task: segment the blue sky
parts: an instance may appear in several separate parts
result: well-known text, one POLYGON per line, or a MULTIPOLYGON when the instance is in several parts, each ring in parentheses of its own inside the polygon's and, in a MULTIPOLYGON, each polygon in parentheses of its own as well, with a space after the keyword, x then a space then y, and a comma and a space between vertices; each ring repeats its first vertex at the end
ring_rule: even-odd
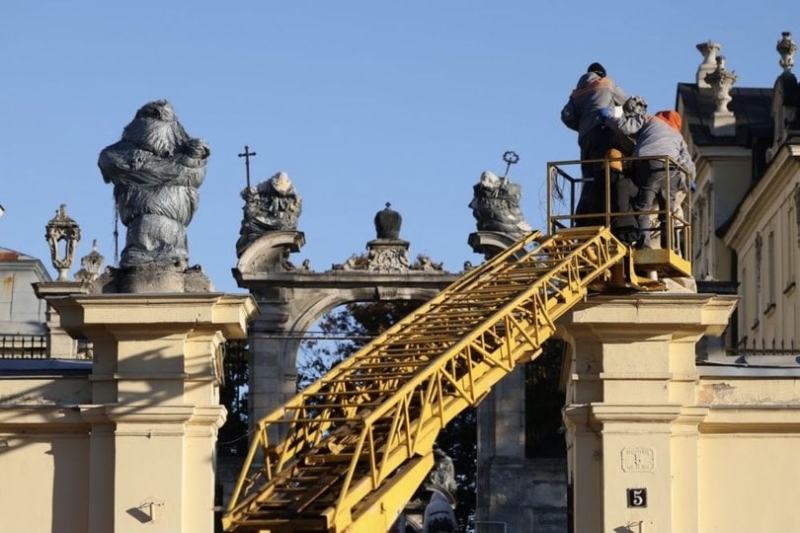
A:
POLYGON ((401 237, 411 242, 410 257, 423 253, 457 272, 465 260, 480 261, 466 243, 476 224, 467 206, 481 171, 504 172, 503 152, 514 149, 521 157, 509 177, 523 186, 522 209, 532 226, 543 229, 546 161, 577 159, 576 135, 561 124, 558 115, 579 76, 593 60, 604 64, 610 76, 630 93, 644 95, 651 110, 674 108, 677 82, 693 82, 702 57, 694 45, 710 40, 721 43, 728 69, 738 73, 737 87, 771 87, 780 70, 775 46, 784 30, 800 36, 800 16, 793 2, 764 0, 748 8, 699 1, 537 2, 532 0, 288 1, 33 1, 6 2, 0 10, 0 48, 4 60, 0 84, 0 202, 7 211, 0 221, 0 246, 37 256, 50 268, 43 228, 62 202, 83 230, 78 256, 87 254, 95 237, 109 265, 114 259, 112 187, 104 183, 96 164, 100 149, 115 142, 140 105, 160 97, 170 100, 189 134, 207 140, 212 151, 199 209, 188 230, 191 264, 201 264, 219 291, 239 292, 231 275, 241 218, 244 163, 237 155, 246 143, 258 153, 251 165, 253 182, 263 181, 279 170, 288 172, 305 205, 298 228, 305 233, 306 246, 291 259, 298 264, 308 257, 314 270, 323 271, 362 250, 374 236, 373 216, 388 200, 403 217, 401 237))

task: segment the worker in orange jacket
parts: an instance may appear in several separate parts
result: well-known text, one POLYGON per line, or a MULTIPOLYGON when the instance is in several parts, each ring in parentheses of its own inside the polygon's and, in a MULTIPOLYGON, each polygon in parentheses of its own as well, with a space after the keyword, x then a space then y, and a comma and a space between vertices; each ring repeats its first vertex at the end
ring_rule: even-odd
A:
MULTIPOLYGON (((578 132, 578 140, 581 160, 603 159, 608 151, 613 147, 614 132, 605 123, 600 110, 621 106, 628 100, 628 93, 607 76, 605 68, 599 63, 595 62, 588 66, 586 73, 581 76, 567 103, 561 111, 561 120, 569 128, 578 132)), ((604 188, 602 178, 604 172, 602 164, 581 164, 584 182, 575 214, 599 213, 603 211, 602 201, 604 188)), ((597 222, 590 219, 577 219, 576 225, 593 225, 597 222)))

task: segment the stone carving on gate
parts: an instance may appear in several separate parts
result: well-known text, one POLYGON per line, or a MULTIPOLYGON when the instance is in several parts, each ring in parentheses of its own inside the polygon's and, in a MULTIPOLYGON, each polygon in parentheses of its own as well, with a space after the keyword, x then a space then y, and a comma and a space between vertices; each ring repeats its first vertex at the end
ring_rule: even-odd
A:
POLYGON ((365 271, 381 273, 405 273, 411 271, 423 271, 435 273, 444 273, 443 264, 434 262, 430 257, 421 253, 414 262, 410 261, 408 256, 409 242, 399 238, 402 221, 402 215, 391 208, 391 204, 387 202, 385 208, 377 213, 374 219, 376 238, 367 243, 367 253, 362 255, 354 255, 347 259, 344 263, 331 265, 334 271, 365 271))
POLYGON ((248 247, 259 238, 268 232, 277 231, 297 231, 298 220, 302 212, 302 197, 296 192, 295 188, 286 172, 278 172, 269 179, 260 183, 255 187, 247 187, 242 191, 241 196, 245 201, 239 239, 236 244, 237 256, 241 256, 248 247))

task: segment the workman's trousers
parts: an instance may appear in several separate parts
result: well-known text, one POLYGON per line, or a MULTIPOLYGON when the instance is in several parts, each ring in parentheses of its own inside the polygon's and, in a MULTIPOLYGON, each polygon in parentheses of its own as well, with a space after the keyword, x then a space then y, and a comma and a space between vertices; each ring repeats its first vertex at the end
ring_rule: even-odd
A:
MULTIPOLYGON (((643 161, 638 166, 637 172, 638 194, 634 207, 636 212, 655 211, 657 202, 659 211, 665 211, 667 204, 667 194, 669 194, 670 209, 676 209, 676 194, 681 185, 680 175, 677 171, 673 171, 669 181, 669 193, 667 187, 667 172, 661 162, 653 162, 643 161)), ((638 226, 642 235, 641 246, 645 248, 652 248, 651 238, 653 230, 652 224, 653 214, 644 213, 637 215, 638 226)), ((661 236, 661 247, 667 247, 667 233, 665 225, 665 212, 657 214, 662 227, 661 236)))
MULTIPOLYGON (((581 167, 583 182, 579 199, 575 214, 580 215, 605 212, 604 200, 605 196, 604 163, 582 163, 581 167)), ((582 161, 605 158, 607 153, 612 147, 613 131, 605 126, 599 126, 586 133, 579 139, 579 143, 582 161)), ((602 225, 604 220, 596 218, 580 218, 575 221, 575 226, 587 226, 602 225)))
POLYGON ((633 214, 624 214, 634 212, 634 202, 638 195, 639 190, 635 183, 622 172, 611 170, 611 187, 612 211, 616 213, 611 222, 612 233, 618 238, 627 244, 633 244, 639 241, 640 235, 638 228, 638 222, 633 214))

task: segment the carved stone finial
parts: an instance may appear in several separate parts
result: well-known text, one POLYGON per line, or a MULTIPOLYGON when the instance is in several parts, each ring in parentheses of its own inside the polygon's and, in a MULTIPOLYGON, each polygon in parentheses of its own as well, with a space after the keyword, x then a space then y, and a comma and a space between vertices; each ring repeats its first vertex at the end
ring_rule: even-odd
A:
POLYGON ((789 72, 792 68, 795 62, 794 58, 797 48, 797 47, 792 37, 791 32, 782 32, 782 37, 777 44, 776 49, 781 56, 779 64, 783 68, 785 72, 789 72))
POLYGON ((402 223, 402 216, 397 212, 391 209, 391 203, 386 202, 384 210, 379 211, 375 216, 374 221, 376 232, 377 239, 399 239, 399 236, 402 223))
POLYGON ((717 66, 714 72, 710 73, 705 76, 705 80, 709 83, 712 89, 715 102, 717 106, 713 116, 712 125, 712 133, 717 136, 727 136, 735 134, 736 123, 734 114, 728 109, 728 105, 732 99, 730 93, 732 88, 738 77, 735 72, 726 70, 725 65, 725 56, 719 56, 716 58, 717 66))
POLYGON ((100 271, 104 262, 104 257, 99 253, 97 239, 93 239, 92 251, 81 259, 81 268, 75 275, 75 279, 78 281, 92 281, 98 278, 100 271))
POLYGON ((72 265, 74 260, 74 255, 77 244, 80 240, 81 234, 80 228, 76 222, 66 214, 66 205, 62 204, 56 213, 55 217, 48 222, 46 226, 46 233, 45 237, 50 248, 52 264, 59 274, 56 281, 67 281, 67 272, 72 265), (65 241, 63 248, 63 253, 60 245, 60 241, 65 241))
POLYGON ((721 45, 710 40, 709 41, 695 45, 704 58, 698 69, 696 77, 696 82, 699 88, 710 88, 711 86, 706 79, 706 75, 711 73, 716 69, 717 61, 717 56, 721 50, 721 45))

